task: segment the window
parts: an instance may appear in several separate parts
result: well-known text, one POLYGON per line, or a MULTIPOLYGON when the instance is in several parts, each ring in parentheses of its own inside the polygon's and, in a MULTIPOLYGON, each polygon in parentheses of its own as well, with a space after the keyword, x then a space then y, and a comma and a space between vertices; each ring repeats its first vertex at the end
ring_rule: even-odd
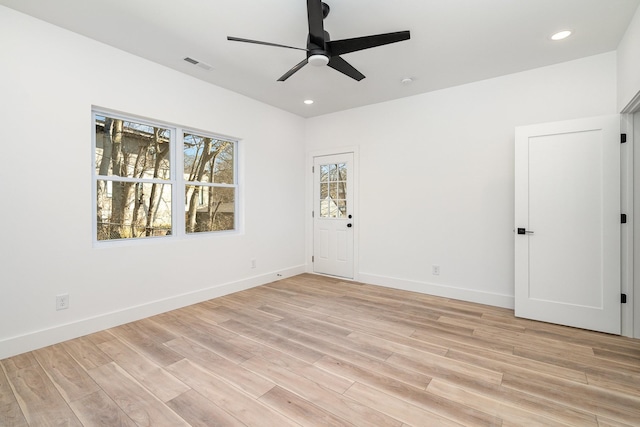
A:
POLYGON ((346 194, 347 176, 347 166, 345 163, 331 164, 324 164, 320 165, 320 218, 342 218, 346 216, 347 206, 346 194))
POLYGON ((184 178, 186 187, 185 194, 186 232, 191 233, 222 230, 233 230, 235 226, 235 201, 236 197, 235 184, 235 144, 230 141, 189 133, 183 133, 184 178))
POLYGON ((194 132, 176 127, 94 111, 94 143, 95 237, 97 241, 105 241, 170 236, 184 236, 188 234, 237 230, 237 141, 202 132, 194 132))

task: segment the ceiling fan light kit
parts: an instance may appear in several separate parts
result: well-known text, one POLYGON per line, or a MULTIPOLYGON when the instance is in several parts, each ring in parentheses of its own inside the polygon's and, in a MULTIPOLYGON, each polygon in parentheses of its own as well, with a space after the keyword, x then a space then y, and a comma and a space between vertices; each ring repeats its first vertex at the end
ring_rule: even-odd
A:
POLYGON ((329 59, 326 55, 320 54, 313 54, 315 55, 310 55, 308 58, 308 62, 310 65, 317 66, 324 66, 328 64, 329 63, 329 59))
POLYGON ((307 49, 273 43, 228 36, 227 40, 307 51, 307 57, 297 64, 277 80, 285 81, 308 63, 315 66, 322 66, 326 65, 357 81, 364 79, 364 75, 343 59, 340 55, 410 39, 410 31, 404 31, 332 41, 328 32, 324 30, 323 20, 329 13, 330 9, 328 5, 320 0, 307 0, 308 30, 307 49))

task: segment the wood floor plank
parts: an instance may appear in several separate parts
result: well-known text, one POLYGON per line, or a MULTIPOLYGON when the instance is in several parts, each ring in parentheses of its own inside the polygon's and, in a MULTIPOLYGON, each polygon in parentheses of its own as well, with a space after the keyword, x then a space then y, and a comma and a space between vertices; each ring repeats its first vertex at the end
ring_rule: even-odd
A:
POLYGON ((354 424, 348 422, 340 418, 293 393, 288 391, 281 387, 277 386, 259 398, 260 401, 273 408, 296 422, 302 426, 310 426, 355 427, 354 424))
MULTIPOLYGON (((452 401, 463 402, 465 405, 477 410, 482 411, 500 418, 508 425, 521 426, 548 426, 552 425, 575 426, 575 419, 568 420, 562 417, 556 417, 552 411, 545 412, 544 408, 538 407, 533 412, 529 406, 528 410, 518 407, 517 404, 511 404, 507 401, 476 391, 457 386, 447 381, 439 379, 433 379, 427 388, 429 392, 448 399, 452 401)), ((589 418, 581 417, 579 421, 582 427, 592 427, 597 426, 596 416, 589 418)))
POLYGON ((145 334, 144 329, 140 327, 135 323, 131 323, 109 329, 109 332, 135 349, 139 352, 152 360, 160 366, 166 366, 179 361, 182 357, 163 346, 160 342, 154 340, 145 334))
POLYGON ((305 378, 315 382, 323 387, 341 394, 352 385, 353 382, 345 378, 339 377, 317 368, 309 363, 275 349, 268 347, 257 345, 249 340, 244 340, 241 336, 237 345, 242 345, 252 349, 254 354, 280 367, 288 370, 305 378))
POLYGON ((10 374, 20 370, 24 368, 31 367, 38 365, 38 363, 34 356, 32 352, 28 352, 9 358, 5 359, 1 361, 3 367, 8 374, 10 374))
POLYGON ((7 377, 11 384, 23 414, 30 426, 83 426, 80 422, 39 364, 33 365, 7 373, 7 377))
POLYGON ((188 423, 181 418, 161 401, 148 391, 114 362, 89 370, 89 373, 111 399, 121 408, 123 412, 137 424, 147 426, 169 427, 188 426, 188 423))
POLYGON ((63 344, 58 344, 34 351, 33 354, 48 375, 55 386, 68 403, 99 391, 99 387, 80 365, 64 349, 63 344))
MULTIPOLYGON (((112 360, 100 350, 96 344, 88 337, 82 337, 62 343, 62 345, 67 352, 86 370, 95 368, 111 362, 112 360)), ((108 335, 113 339, 113 335, 108 335)))
POLYGON ((471 383, 478 383, 498 385, 502 382, 503 374, 499 372, 461 362, 456 361, 450 358, 424 353, 424 357, 419 357, 395 354, 388 358, 387 362, 396 366, 401 366, 429 376, 433 378, 438 378, 447 379, 453 382, 462 384, 471 383))
POLYGON ((508 354, 513 354, 514 346, 509 344, 498 343, 490 339, 481 338, 476 336, 460 335, 446 330, 433 328, 431 329, 422 328, 415 331, 410 337, 436 345, 441 345, 450 348, 454 348, 459 344, 470 347, 476 347, 482 349, 487 349, 508 354))
POLYGON ((258 402, 240 390, 223 381, 186 359, 166 368, 183 381, 189 385, 200 394, 230 414, 249 426, 280 427, 297 425, 294 422, 270 408, 258 402))
POLYGON ((289 354, 306 361, 312 363, 322 357, 323 353, 312 349, 289 339, 254 326, 248 325, 234 320, 230 320, 220 324, 220 326, 244 336, 248 337, 267 346, 280 350, 284 353, 289 354))
POLYGON ((137 426, 107 394, 102 389, 94 393, 77 400, 69 403, 72 409, 84 426, 109 427, 115 426, 130 427, 135 427, 137 426))
POLYGON ((166 402, 189 390, 189 387, 168 373, 155 363, 134 350, 122 342, 117 340, 112 340, 99 345, 100 349, 114 361, 124 370, 160 400, 166 402))
MULTIPOLYGON (((427 425, 448 426, 464 426, 452 420, 419 408, 405 401, 393 397, 368 386, 356 383, 344 394, 365 406, 375 406, 380 411, 403 422, 403 425, 415 426, 418 427, 427 425)), ((492 425, 501 426, 498 423, 492 425)), ((485 424, 475 424, 478 425, 487 425, 485 424)))
POLYGON ((513 355, 479 349, 473 352, 463 351, 456 349, 451 349, 447 352, 446 357, 467 363, 476 366, 480 366, 503 374, 510 372, 531 374, 532 373, 544 373, 568 379, 576 382, 587 383, 587 376, 585 372, 536 361, 513 355))
POLYGON ((437 320, 438 322, 472 329, 485 328, 496 331, 506 330, 518 332, 525 332, 526 328, 518 325, 514 325, 506 323, 489 320, 482 317, 475 317, 471 318, 463 317, 452 317, 448 315, 442 315, 437 320))
POLYGON ((640 363, 636 366, 629 365, 609 360, 598 358, 595 356, 586 356, 578 354, 573 354, 569 357, 565 354, 557 352, 549 352, 542 348, 531 348, 528 346, 514 346, 514 355, 542 362, 572 369, 585 371, 594 368, 605 371, 624 372, 636 376, 640 375, 640 363))
POLYGON ((292 320, 284 319, 271 326, 271 330, 290 337, 295 340, 303 344, 321 351, 328 351, 331 347, 331 350, 338 353, 346 351, 361 354, 381 360, 385 360, 394 353, 375 341, 357 343, 350 338, 341 335, 337 336, 326 333, 322 330, 322 325, 311 321, 306 322, 298 320, 292 320))
MULTIPOLYGON (((544 397, 514 389, 498 386, 473 382, 466 382, 462 384, 459 382, 452 382, 445 379, 444 381, 450 385, 457 388, 461 388, 497 401, 503 402, 506 406, 519 408, 528 412, 542 414, 546 417, 554 420, 558 420, 560 424, 573 426, 592 425, 597 416, 587 411, 574 408, 544 397)), ((437 381, 441 379, 433 379, 437 381)))
POLYGON ((181 332, 181 337, 186 337, 195 342, 229 360, 239 363, 253 356, 246 352, 241 349, 236 347, 231 344, 231 339, 238 335, 217 325, 199 322, 199 317, 186 318, 182 316, 181 320, 179 319, 174 323, 170 324, 168 328, 174 328, 177 326, 181 332))
POLYGON ((7 378, 1 364, 0 365, 0 426, 6 426, 23 427, 28 426, 27 420, 24 416, 7 378))
POLYGON ((231 415, 194 390, 190 390, 166 403, 171 408, 193 427, 246 427, 247 425, 231 415))
POLYGON ((165 343, 169 348, 182 355, 191 362, 241 389, 249 395, 257 399, 276 385, 275 384, 249 371, 238 364, 232 362, 204 347, 195 342, 189 340, 188 338, 183 337, 165 343))
POLYGON ((494 425, 497 417, 465 405, 434 394, 422 388, 415 387, 361 367, 341 360, 326 357, 318 361, 315 365, 352 379, 357 383, 371 387, 383 393, 408 403, 419 408, 465 425, 494 425))
POLYGON ((325 410, 358 426, 380 427, 385 426, 400 426, 400 422, 382 413, 370 406, 363 405, 351 399, 322 387, 314 382, 257 356, 243 363, 245 367, 270 379, 289 391, 296 394, 313 403, 325 410))
POLYGON ((629 394, 640 398, 640 375, 627 372, 616 371, 605 369, 601 369, 597 367, 587 367, 585 370, 588 384, 596 385, 604 389, 614 390, 625 394, 629 394))
POLYGON ((584 345, 573 344, 525 334, 521 332, 508 331, 504 330, 500 331, 495 330, 491 331, 480 329, 476 329, 472 335, 507 345, 525 347, 535 349, 543 348, 547 353, 564 355, 568 351, 576 355, 587 356, 593 356, 594 352, 592 347, 584 345))
POLYGON ((640 425, 640 399, 627 395, 623 395, 605 390, 596 386, 586 385, 549 376, 540 375, 533 378, 527 376, 510 373, 503 376, 503 387, 512 388, 572 407, 625 423, 640 425))
POLYGON ((403 336, 410 336, 416 331, 416 327, 397 324, 391 321, 378 319, 376 314, 369 316, 364 316, 352 309, 345 307, 332 306, 330 303, 325 302, 316 304, 308 309, 309 310, 329 315, 326 320, 327 322, 357 330, 364 330, 368 331, 372 329, 379 331, 383 331, 403 336))

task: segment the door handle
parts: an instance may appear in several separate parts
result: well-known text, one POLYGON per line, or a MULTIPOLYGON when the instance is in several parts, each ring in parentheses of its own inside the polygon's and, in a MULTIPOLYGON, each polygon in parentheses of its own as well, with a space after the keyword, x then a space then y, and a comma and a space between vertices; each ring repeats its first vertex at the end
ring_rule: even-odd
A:
POLYGON ((517 234, 523 235, 528 234, 534 234, 534 231, 527 230, 524 228, 517 228, 517 234))

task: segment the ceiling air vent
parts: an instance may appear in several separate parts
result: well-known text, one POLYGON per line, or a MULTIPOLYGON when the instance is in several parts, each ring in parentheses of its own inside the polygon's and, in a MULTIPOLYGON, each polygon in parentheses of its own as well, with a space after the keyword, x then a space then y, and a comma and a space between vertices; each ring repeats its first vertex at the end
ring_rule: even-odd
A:
POLYGON ((203 69, 208 71, 212 69, 213 67, 210 65, 206 63, 202 62, 199 61, 189 57, 185 57, 184 60, 185 61, 197 66, 203 69))

